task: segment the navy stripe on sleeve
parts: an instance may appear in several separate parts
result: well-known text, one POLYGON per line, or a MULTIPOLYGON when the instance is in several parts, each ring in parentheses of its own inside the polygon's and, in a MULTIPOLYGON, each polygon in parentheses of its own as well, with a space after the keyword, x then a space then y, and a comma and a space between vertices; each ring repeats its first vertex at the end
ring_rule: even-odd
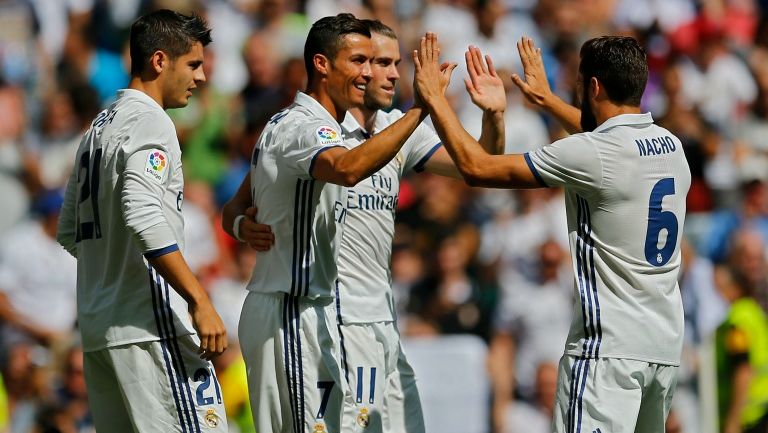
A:
POLYGON ((338 145, 334 145, 332 146, 328 146, 320 149, 313 155, 309 168, 308 173, 310 177, 314 178, 313 173, 314 166, 318 156, 322 153, 330 149, 338 147, 343 147, 345 146, 338 145))
POLYGON ((426 163, 439 148, 443 146, 441 142, 439 142, 423 157, 419 160, 419 161, 414 167, 414 171, 418 172, 422 172, 426 163))
POLYGON ((549 187, 548 186, 544 181, 540 174, 533 163, 530 157, 528 152, 526 152, 525 154, 524 152, 524 157, 527 164, 532 173, 541 186, 545 187, 549 187))
POLYGON ((148 259, 156 258, 179 250, 178 244, 174 244, 169 246, 162 248, 149 251, 144 253, 144 257, 148 259))

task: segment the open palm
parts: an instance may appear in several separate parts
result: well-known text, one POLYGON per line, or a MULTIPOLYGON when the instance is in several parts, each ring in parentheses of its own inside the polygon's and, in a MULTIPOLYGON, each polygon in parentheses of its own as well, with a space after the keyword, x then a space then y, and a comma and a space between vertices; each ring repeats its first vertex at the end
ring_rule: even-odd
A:
POLYGON ((506 107, 506 96, 503 82, 496 72, 491 58, 487 55, 484 57, 478 47, 470 46, 466 52, 465 57, 469 78, 464 80, 467 90, 470 95, 472 102, 484 111, 503 112, 506 107))

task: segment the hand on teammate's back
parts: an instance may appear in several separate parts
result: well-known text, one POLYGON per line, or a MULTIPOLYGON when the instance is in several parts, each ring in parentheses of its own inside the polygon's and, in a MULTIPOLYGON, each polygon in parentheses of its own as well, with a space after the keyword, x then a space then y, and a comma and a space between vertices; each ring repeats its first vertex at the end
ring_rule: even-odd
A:
POLYGON ((519 75, 515 74, 511 76, 513 83, 518 87, 529 102, 537 106, 543 106, 546 98, 550 96, 552 92, 547 79, 542 56, 541 49, 536 47, 532 39, 524 37, 517 43, 518 52, 523 66, 524 81, 519 75))
POLYGON ((240 223, 239 229, 239 233, 242 239, 253 249, 257 251, 268 251, 274 244, 275 238, 270 226, 256 222, 257 208, 252 206, 247 208, 244 214, 245 216, 240 223))
POLYGON ((197 332, 200 339, 200 349, 199 351, 201 358, 209 360, 225 351, 228 345, 226 330, 223 322, 210 301, 206 299, 206 301, 195 305, 189 304, 189 310, 193 324, 197 332))
POLYGON ((414 89, 424 103, 428 104, 431 100, 444 94, 450 82, 451 75, 457 64, 452 62, 448 63, 439 64, 439 54, 440 50, 437 33, 427 32, 421 40, 419 49, 413 51, 413 57, 415 66, 414 83, 414 89))
POLYGON ((471 45, 465 53, 465 59, 469 77, 464 79, 465 85, 473 103, 484 111, 499 112, 505 111, 506 107, 506 95, 503 82, 495 70, 491 57, 487 55, 483 56, 479 48, 471 45))

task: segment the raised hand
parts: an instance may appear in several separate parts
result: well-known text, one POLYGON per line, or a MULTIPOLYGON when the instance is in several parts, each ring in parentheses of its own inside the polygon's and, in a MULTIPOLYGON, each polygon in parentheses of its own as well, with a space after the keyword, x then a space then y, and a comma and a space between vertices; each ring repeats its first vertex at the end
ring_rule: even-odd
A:
POLYGON ((546 77, 546 73, 542 58, 541 49, 535 46, 532 39, 524 37, 516 44, 523 67, 525 80, 516 74, 513 74, 511 78, 514 83, 521 91, 528 101, 537 106, 544 106, 545 100, 551 96, 552 92, 546 77))
POLYGON ((275 239, 274 235, 269 225, 261 224, 256 222, 257 208, 252 206, 247 208, 244 214, 246 217, 241 220, 239 228, 239 233, 242 239, 252 248, 257 251, 268 251, 274 245, 275 239))
POLYGON ((421 99, 427 105, 436 98, 443 95, 450 82, 451 75, 457 64, 455 63, 447 63, 439 64, 439 57, 440 49, 437 34, 428 31, 425 36, 421 38, 419 50, 414 50, 413 57, 415 67, 414 82, 414 89, 421 99))
POLYGON ((469 78, 464 79, 465 85, 473 103, 484 111, 499 112, 503 112, 506 107, 506 97, 503 82, 496 72, 491 57, 487 55, 484 58, 480 49, 471 45, 465 53, 465 57, 469 78))

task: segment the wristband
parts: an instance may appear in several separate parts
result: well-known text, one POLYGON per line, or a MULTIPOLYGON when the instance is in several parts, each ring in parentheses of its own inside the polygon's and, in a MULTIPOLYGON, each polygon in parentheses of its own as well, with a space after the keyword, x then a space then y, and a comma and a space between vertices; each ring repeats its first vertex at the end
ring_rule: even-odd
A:
POLYGON ((240 235, 239 227, 241 220, 245 218, 245 215, 239 215, 234 219, 233 228, 233 232, 235 239, 241 242, 245 242, 245 241, 240 235))

